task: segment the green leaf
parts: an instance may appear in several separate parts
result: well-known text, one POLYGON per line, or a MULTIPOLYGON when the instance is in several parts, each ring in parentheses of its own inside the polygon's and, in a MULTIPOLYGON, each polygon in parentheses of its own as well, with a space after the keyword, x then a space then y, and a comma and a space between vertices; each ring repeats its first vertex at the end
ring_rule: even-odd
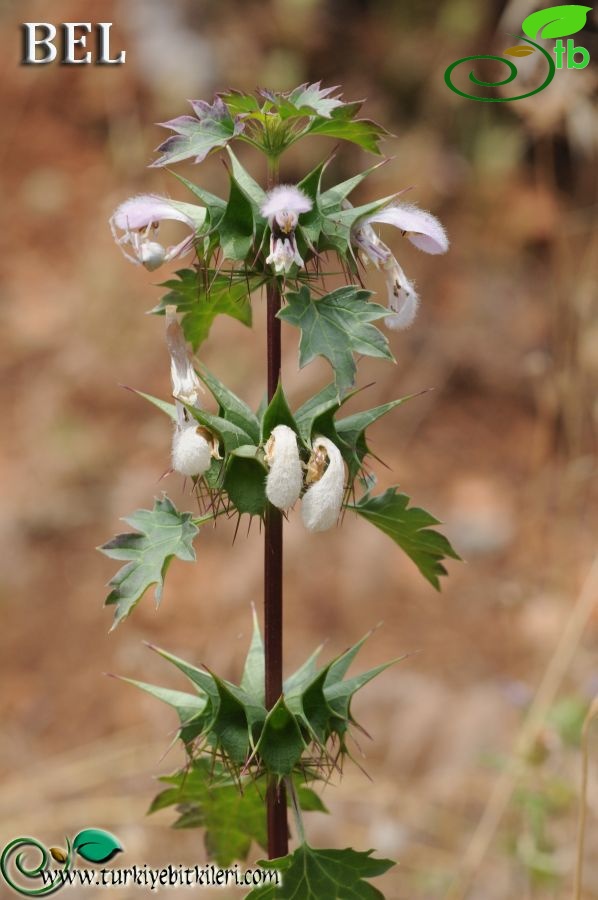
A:
POLYGON ((207 339, 213 322, 217 315, 225 314, 250 327, 252 323, 251 293, 263 282, 259 276, 247 277, 241 272, 228 276, 223 274, 214 275, 209 271, 200 273, 190 269, 176 271, 177 279, 170 279, 160 285, 170 290, 150 312, 162 315, 168 305, 174 305, 182 317, 181 323, 186 340, 190 342, 195 350, 207 339))
POLYGON ((283 690, 286 695, 304 690, 317 673, 317 659, 323 648, 323 643, 314 651, 301 667, 285 680, 283 690))
POLYGON ((240 791, 237 785, 225 776, 221 767, 204 758, 193 760, 191 768, 160 780, 173 785, 156 797, 150 808, 149 813, 172 806, 177 806, 180 816, 174 827, 179 828, 205 827, 205 842, 208 855, 222 868, 230 866, 236 860, 246 860, 253 841, 265 849, 267 845, 266 820, 264 813, 264 797, 256 783, 248 779, 244 780, 240 791))
POLYGON ((328 189, 319 195, 319 202, 320 206, 324 212, 328 212, 341 209, 342 202, 357 188, 362 181, 378 168, 386 163, 386 160, 375 164, 364 171, 328 189))
POLYGON ((218 231, 221 249, 225 258, 235 261, 244 261, 253 245, 255 232, 253 208, 251 203, 232 174, 231 176, 229 200, 224 214, 218 225, 218 231))
POLYGON ((340 405, 336 384, 332 383, 327 385, 316 394, 307 400, 295 413, 295 419, 301 434, 305 442, 309 445, 314 429, 314 424, 320 417, 329 413, 334 413, 339 409, 340 405))
POLYGON ((193 157, 196 163, 201 162, 211 151, 225 146, 232 139, 243 132, 245 125, 238 115, 234 119, 229 110, 220 97, 216 97, 212 105, 202 101, 191 101, 195 116, 184 115, 161 124, 175 133, 156 148, 162 155, 152 163, 153 167, 166 166, 193 157))
POLYGON ((252 613, 253 617, 253 628, 252 639, 246 659, 240 687, 250 696, 265 706, 265 669, 264 646, 256 611, 254 606, 252 613))
POLYGON ((206 385, 219 405, 219 416, 235 424, 250 436, 251 440, 256 444, 260 442, 260 422, 249 406, 229 389, 204 367, 197 372, 206 385))
POLYGON ((293 114, 302 113, 311 115, 316 114, 323 117, 329 118, 334 110, 345 105, 338 97, 330 97, 339 87, 321 88, 321 82, 310 84, 306 83, 289 92, 286 96, 287 103, 281 105, 281 117, 286 118, 285 113, 289 114, 289 108, 293 107, 293 114))
POLYGON ((347 508, 351 509, 373 524, 394 540, 412 560, 422 574, 436 589, 440 588, 439 577, 447 574, 442 561, 446 558, 460 559, 445 536, 429 527, 439 524, 438 520, 422 509, 408 506, 409 498, 403 494, 398 494, 396 487, 391 487, 379 496, 364 495, 357 504, 348 504, 347 508))
POLYGON ((195 561, 196 557, 192 542, 199 532, 199 528, 192 522, 192 513, 180 513, 167 497, 163 495, 162 499, 156 499, 152 510, 139 509, 124 521, 138 532, 118 535, 98 549, 110 558, 128 561, 108 583, 112 589, 105 602, 116 607, 113 628, 121 621, 127 617, 149 587, 155 585, 155 596, 157 604, 161 600, 165 576, 172 559, 176 557, 184 561, 195 561))
POLYGON ((313 134, 318 134, 348 141, 358 145, 367 151, 380 155, 381 151, 379 145, 381 139, 389 133, 383 127, 368 119, 359 119, 353 120, 334 115, 330 118, 320 117, 315 118, 308 128, 306 133, 313 134))
POLYGON ((206 697, 195 694, 191 694, 154 685, 121 676, 117 676, 119 680, 127 683, 140 689, 175 709, 182 725, 187 723, 205 710, 207 701, 206 697))
POLYGON ((230 147, 227 150, 232 166, 232 174, 239 188, 251 203, 254 211, 254 215, 259 219, 264 219, 261 215, 260 209, 267 193, 262 188, 242 165, 239 160, 230 147))
MULTIPOLYGON (((246 860, 253 841, 265 850, 267 846, 266 819, 264 812, 264 803, 266 788, 265 779, 242 778, 240 782, 233 781, 220 763, 203 758, 193 760, 190 766, 170 776, 163 777, 159 780, 170 786, 156 796, 149 809, 150 814, 166 808, 176 807, 179 817, 173 826, 178 829, 201 827, 205 829, 205 843, 209 858, 214 860, 220 867, 228 867, 235 861, 246 860)), ((328 812, 317 794, 304 783, 295 780, 297 798, 301 809, 305 811, 328 812)))
POLYGON ((261 426, 261 437, 262 443, 268 440, 272 431, 277 425, 284 424, 296 432, 298 432, 298 427, 289 406, 280 381, 279 382, 275 394, 263 414, 261 426))
POLYGON ((257 457, 251 458, 238 457, 233 456, 227 464, 223 484, 230 500, 240 514, 247 514, 261 517, 265 514, 266 502, 265 486, 266 482, 266 470, 257 457))
POLYGON ((292 898, 304 900, 384 900, 383 894, 366 880, 382 875, 396 863, 388 859, 377 859, 372 857, 373 851, 359 852, 349 848, 342 850, 317 850, 306 844, 301 844, 293 854, 274 860, 260 860, 259 865, 263 868, 278 871, 282 876, 283 885, 266 884, 252 890, 247 896, 247 900, 288 900, 292 898))
POLYGON ((221 198, 182 176, 178 172, 171 171, 175 178, 181 183, 203 203, 209 211, 211 224, 214 225, 220 218, 226 207, 226 201, 221 198))
POLYGON ((185 404, 186 410, 202 425, 218 435, 223 442, 226 454, 230 454, 231 452, 239 447, 252 443, 251 435, 241 426, 223 417, 214 415, 196 407, 185 404))
POLYGON ((356 477, 366 456, 370 453, 365 434, 367 428, 395 408, 412 397, 408 396, 352 415, 336 421, 335 425, 337 433, 349 451, 343 454, 349 469, 350 482, 356 477))
POLYGON ((175 404, 167 401, 164 401, 151 395, 133 388, 129 389, 138 396, 146 400, 170 417, 175 422, 179 421, 178 420, 175 404))
POLYGON ((254 94, 249 94, 236 90, 229 91, 218 94, 226 104, 232 114, 251 114, 260 112, 260 105, 258 100, 254 94))
POLYGON ((282 777, 290 775, 298 762, 305 747, 305 743, 295 716, 287 707, 284 697, 280 697, 276 704, 268 713, 263 730, 258 742, 256 750, 269 773, 282 777))
POLYGON ((112 859, 118 852, 122 852, 123 848, 117 838, 109 832, 99 829, 92 828, 83 830, 76 835, 73 841, 73 848, 81 857, 87 861, 95 863, 104 863, 112 859))
POLYGON ((527 37, 534 39, 540 30, 539 37, 543 39, 553 39, 571 35, 577 33, 585 27, 588 12, 593 8, 587 6, 572 4, 566 4, 539 10, 527 16, 522 23, 522 30, 527 37))
POLYGON ((356 369, 353 353, 358 353, 369 356, 383 358, 394 361, 386 337, 370 323, 387 315, 387 310, 379 305, 367 302, 371 293, 353 286, 342 287, 318 299, 313 299, 307 286, 302 286, 299 292, 286 294, 287 305, 277 314, 279 318, 301 329, 299 364, 301 369, 318 355, 325 357, 333 368, 338 396, 342 397, 354 384, 356 369))

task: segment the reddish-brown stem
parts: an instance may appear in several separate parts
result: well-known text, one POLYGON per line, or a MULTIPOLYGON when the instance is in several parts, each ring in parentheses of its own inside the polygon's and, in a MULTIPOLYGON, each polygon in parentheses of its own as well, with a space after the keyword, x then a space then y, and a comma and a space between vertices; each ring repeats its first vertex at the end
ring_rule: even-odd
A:
MULTIPOLYGON (((268 503, 265 518, 264 597, 265 690, 266 707, 271 710, 282 694, 283 616, 283 520, 281 511, 268 503)), ((267 808, 268 855, 271 860, 288 854, 288 833, 286 791, 283 783, 277 784, 273 778, 268 787, 266 800, 267 808)), ((276 315, 280 308, 281 296, 279 284, 274 280, 267 285, 267 384, 268 400, 272 399, 277 388, 281 369, 281 324, 276 315)), ((272 168, 269 172, 269 188, 274 183, 276 175, 272 168)))

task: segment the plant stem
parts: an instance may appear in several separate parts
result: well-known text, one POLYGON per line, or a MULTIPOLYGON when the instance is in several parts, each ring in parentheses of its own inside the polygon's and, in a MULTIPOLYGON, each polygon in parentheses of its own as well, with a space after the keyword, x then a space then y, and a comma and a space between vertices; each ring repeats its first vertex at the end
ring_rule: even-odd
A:
MULTIPOLYGON (((266 707, 271 710, 282 694, 283 608, 283 523, 281 511, 268 503, 265 518, 264 594, 265 692, 266 707)), ((274 279, 267 284, 267 389, 269 402, 274 395, 280 378, 281 364, 281 322, 276 316, 281 304, 281 294, 278 281, 274 279)), ((271 860, 288 854, 288 834, 286 792, 284 784, 272 779, 268 787, 266 800, 267 806, 268 854, 271 860)), ((272 187, 277 178, 277 163, 270 162, 268 172, 268 188, 272 187)))

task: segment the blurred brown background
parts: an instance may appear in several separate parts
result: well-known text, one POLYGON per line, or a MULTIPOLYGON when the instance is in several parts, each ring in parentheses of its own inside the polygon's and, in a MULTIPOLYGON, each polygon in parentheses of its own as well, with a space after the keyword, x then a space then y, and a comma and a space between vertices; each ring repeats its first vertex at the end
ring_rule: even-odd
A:
MULTIPOLYGON (((160 320, 143 315, 157 301, 166 270, 152 275, 127 263, 113 243, 106 222, 115 205, 136 192, 149 191, 190 199, 169 173, 145 167, 165 133, 152 124, 186 112, 186 97, 207 98, 222 88, 291 87, 306 79, 342 84, 346 98, 368 97, 365 112, 395 132, 383 148, 394 159, 364 183, 357 197, 365 201, 413 185, 410 198, 441 217, 453 242, 447 257, 428 258, 394 235, 386 235, 422 295, 422 309, 411 331, 390 336, 398 366, 367 360, 360 368, 360 384, 376 383, 351 408, 433 388, 375 426, 371 445, 390 468, 375 467, 382 487, 395 482, 439 517, 467 565, 454 564, 439 596, 383 534, 350 516, 336 533, 309 537, 295 514, 286 529, 286 659, 289 670, 324 638, 332 655, 384 620, 362 653, 362 667, 405 652, 414 655, 362 692, 354 713, 375 740, 360 742, 371 782, 350 763, 342 784, 324 791, 333 816, 308 816, 308 834, 314 845, 378 849, 401 863, 378 883, 390 900, 443 899, 464 860, 470 876, 455 895, 483 900, 570 897, 576 845, 581 723, 598 685, 594 576, 579 598, 595 552, 598 335, 596 197, 596 69, 558 74, 548 90, 525 102, 483 104, 460 99, 444 86, 443 69, 461 55, 502 50, 534 4, 448 0, 415 4, 376 0, 176 0, 4 2, 0 5, 2 242, 2 497, 0 841, 30 833, 52 845, 88 825, 113 829, 127 848, 121 863, 195 862, 205 856, 198 831, 171 832, 171 812, 143 817, 156 788, 153 777, 179 765, 178 750, 161 759, 174 733, 175 719, 161 704, 101 675, 104 671, 185 687, 142 643, 146 639, 235 678, 249 638, 251 602, 261 599, 261 539, 256 525, 231 548, 232 523, 202 531, 196 567, 174 562, 159 611, 148 594, 128 621, 109 636, 111 613, 101 605, 114 565, 92 549, 119 529, 119 519, 166 489, 177 505, 193 506, 176 476, 158 481, 168 465, 170 429, 163 417, 118 384, 168 396, 168 365, 160 320), (125 67, 20 67, 20 21, 114 21, 113 49, 127 49, 125 67), (541 684, 539 725, 524 726, 526 710, 541 684), (508 764, 523 728, 524 759, 513 773, 508 764)), ((200 356, 213 371, 255 406, 263 393, 263 301, 256 296, 254 331, 225 318, 217 321, 200 356)), ((285 384, 297 405, 328 379, 324 364, 296 372, 297 332, 286 328, 285 384)), ((598 897, 598 786, 590 779, 585 898, 598 897)), ((284 177, 297 179, 332 148, 316 137, 288 155, 284 177)), ((224 168, 215 156, 201 166, 177 169, 217 193, 227 190, 224 168)), ((344 178, 370 162, 360 150, 342 147, 329 175, 344 178)), ((598 59, 597 15, 577 39, 598 59)), ((260 178, 259 160, 243 153, 244 162, 260 178)))

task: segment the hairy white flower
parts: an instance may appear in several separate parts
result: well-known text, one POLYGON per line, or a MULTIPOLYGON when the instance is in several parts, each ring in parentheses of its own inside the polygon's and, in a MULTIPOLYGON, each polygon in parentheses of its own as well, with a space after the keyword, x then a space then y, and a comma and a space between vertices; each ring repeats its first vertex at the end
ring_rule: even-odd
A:
POLYGON ((303 267, 304 262, 298 251, 295 237, 293 232, 289 237, 281 237, 275 238, 271 233, 270 242, 270 253, 265 262, 274 266, 276 274, 287 273, 295 262, 299 267, 303 267))
POLYGON ((113 237, 125 256, 134 263, 143 265, 148 271, 154 271, 163 264, 183 255, 192 249, 195 232, 205 223, 206 211, 203 207, 183 202, 173 201, 157 195, 139 195, 123 202, 115 211, 109 221, 113 237), (178 244, 166 248, 155 239, 159 228, 159 223, 164 220, 181 221, 193 231, 178 244))
POLYGON ((266 260, 266 264, 272 264, 277 274, 287 273, 293 264, 303 267, 304 262, 298 251, 295 234, 300 214, 311 210, 312 202, 301 189, 293 185, 280 185, 268 192, 261 207, 262 214, 267 217, 270 228, 270 253, 266 260))
POLYGON ((205 430, 197 426, 197 422, 187 422, 184 426, 177 425, 173 435, 172 448, 172 468, 181 474, 189 477, 202 475, 209 467, 212 457, 212 449, 207 439, 201 432, 205 430))
POLYGON ((407 277, 389 248, 378 236, 372 227, 372 223, 390 224, 400 229, 405 236, 418 248, 430 254, 445 253, 449 245, 445 230, 437 218, 427 211, 421 210, 412 204, 396 203, 356 220, 351 231, 351 241, 358 251, 364 265, 371 261, 377 268, 385 271, 388 296, 388 304, 391 314, 384 319, 386 326, 392 329, 403 329, 409 327, 415 318, 419 304, 419 297, 412 282, 407 277))
POLYGON ((298 215, 310 211, 313 205, 311 200, 301 189, 294 185, 279 185, 267 192, 261 207, 262 214, 270 220, 276 218, 280 228, 287 231, 297 226, 298 215))
POLYGON ((285 425, 278 425, 273 430, 265 446, 265 458, 270 470, 266 482, 266 495, 269 501, 277 508, 285 511, 292 507, 300 496, 303 480, 303 475, 297 442, 297 435, 291 428, 285 425))
POLYGON ((320 436, 315 438, 312 444, 312 455, 308 464, 307 484, 310 484, 302 500, 301 514, 304 524, 309 531, 314 532, 324 531, 332 527, 338 519, 341 510, 344 491, 345 474, 344 463, 340 451, 332 441, 324 437, 320 436))
POLYGON ((410 326, 415 318, 419 303, 419 297, 412 282, 406 276, 401 267, 392 255, 385 267, 389 309, 393 311, 391 315, 385 317, 384 322, 389 329, 404 329, 410 326))
POLYGON ((183 330, 177 318, 175 305, 168 305, 165 312, 166 326, 166 341, 171 361, 171 370, 172 392, 175 399, 200 408, 199 396, 203 389, 200 381, 194 369, 183 330))

